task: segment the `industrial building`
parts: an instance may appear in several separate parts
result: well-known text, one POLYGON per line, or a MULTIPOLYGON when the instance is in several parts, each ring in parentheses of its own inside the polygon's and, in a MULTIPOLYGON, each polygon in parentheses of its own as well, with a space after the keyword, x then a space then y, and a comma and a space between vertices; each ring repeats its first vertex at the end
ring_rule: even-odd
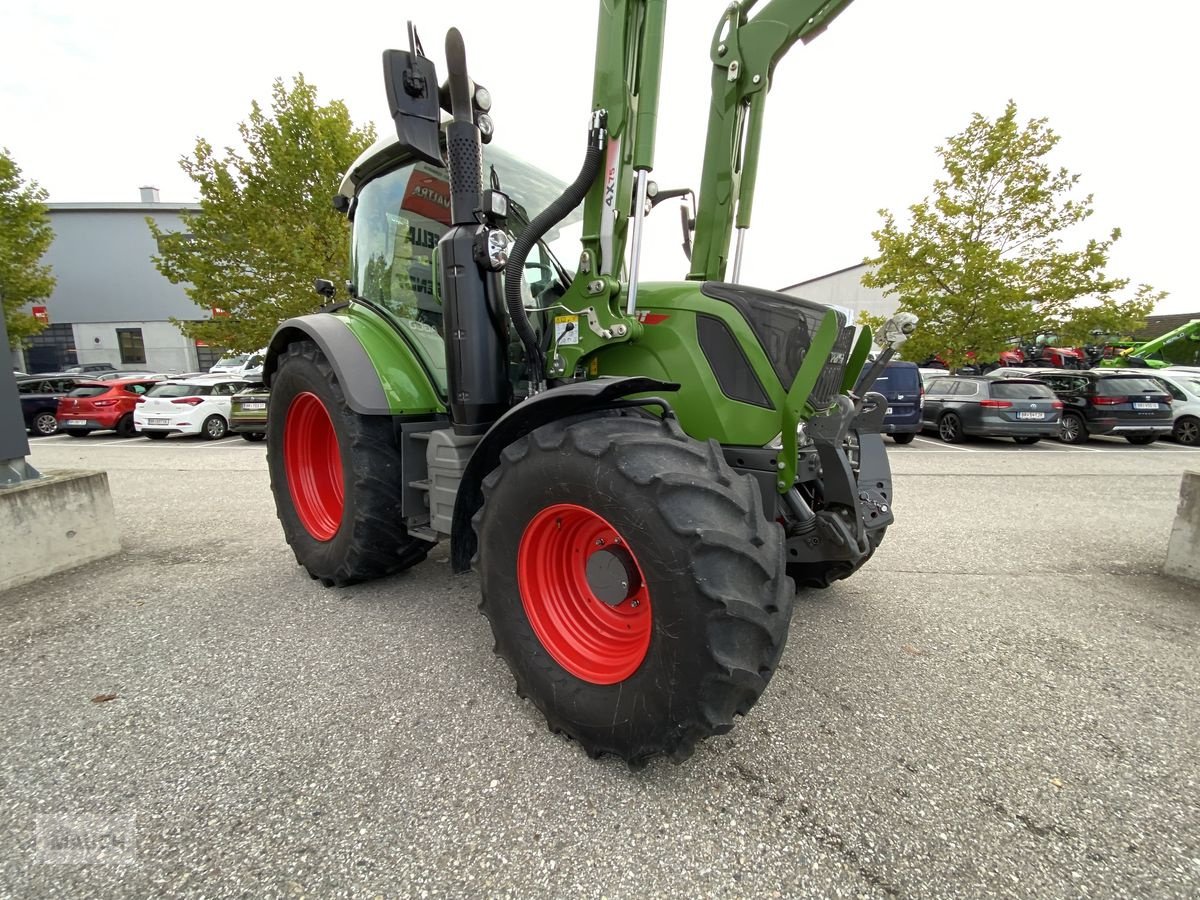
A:
POLYGON ((31 307, 31 312, 49 326, 16 355, 13 363, 26 372, 57 371, 76 364, 109 362, 118 368, 172 372, 206 370, 220 355, 220 350, 187 339, 171 321, 208 318, 186 295, 184 286, 170 283, 152 263, 158 247, 145 219, 152 218, 163 231, 186 231, 182 214, 199 208, 193 204, 160 202, 156 187, 142 187, 140 202, 47 203, 54 241, 42 261, 50 266, 57 283, 49 299, 31 307))

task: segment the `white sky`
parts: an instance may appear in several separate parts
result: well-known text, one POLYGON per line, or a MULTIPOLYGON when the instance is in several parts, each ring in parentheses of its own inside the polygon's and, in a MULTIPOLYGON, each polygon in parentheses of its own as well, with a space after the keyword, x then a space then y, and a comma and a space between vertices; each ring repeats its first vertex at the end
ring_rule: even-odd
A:
MULTIPOLYGON (((1172 291, 1158 312, 1200 311, 1192 249, 1193 221, 1200 198, 1197 152, 1200 10, 1188 0, 856 0, 817 41, 794 49, 779 66, 769 99, 754 226, 748 237, 742 281, 774 289, 853 264, 872 252, 880 207, 899 212, 926 195, 938 170, 934 147, 965 126, 974 111, 995 117, 1012 97, 1023 119, 1044 116, 1062 137, 1055 162, 1083 175, 1083 191, 1094 193, 1097 211, 1086 232, 1101 238, 1115 224, 1125 232, 1111 259, 1110 272, 1172 291)), ((164 200, 192 201, 196 194, 176 163, 202 135, 220 147, 232 140, 253 96, 267 102, 272 78, 303 72, 325 99, 343 98, 356 121, 374 120, 381 134, 389 127, 381 69, 381 49, 406 46, 405 17, 414 15, 426 48, 444 74, 442 44, 446 28, 456 24, 464 33, 472 76, 492 90, 498 143, 564 179, 578 171, 590 101, 596 14, 595 0, 446 0, 431 4, 364 1, 318 5, 216 1, 194 4, 116 0, 6 0, 0 7, 0 142, 56 201, 132 201, 142 183, 159 185, 164 200)), ((671 0, 655 176, 661 187, 698 186, 709 84, 708 46, 723 0, 671 0)), ((676 203, 667 201, 648 219, 643 277, 680 278, 684 270, 676 203)))

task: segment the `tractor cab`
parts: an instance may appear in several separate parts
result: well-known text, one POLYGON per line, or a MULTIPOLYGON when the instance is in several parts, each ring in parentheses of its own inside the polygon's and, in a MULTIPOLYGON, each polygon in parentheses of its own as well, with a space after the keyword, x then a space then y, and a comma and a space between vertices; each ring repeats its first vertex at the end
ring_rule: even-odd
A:
MULTIPOLYGON (((341 183, 336 202, 353 224, 350 251, 350 287, 355 298, 379 308, 407 336, 440 395, 445 398, 447 385, 443 306, 437 292, 435 256, 439 242, 450 227, 450 186, 446 170, 414 158, 393 134, 377 141, 354 162, 341 183)), ((490 143, 483 150, 484 171, 504 188, 510 199, 509 229, 515 236, 562 191, 566 184, 490 143)), ((535 245, 525 262, 522 289, 524 303, 536 332, 542 336, 548 326, 544 310, 563 295, 572 277, 547 246, 565 229, 581 219, 577 212, 535 245)), ((510 356, 520 369, 520 346, 514 342, 510 356)), ((522 373, 515 371, 513 381, 520 381, 522 373)))

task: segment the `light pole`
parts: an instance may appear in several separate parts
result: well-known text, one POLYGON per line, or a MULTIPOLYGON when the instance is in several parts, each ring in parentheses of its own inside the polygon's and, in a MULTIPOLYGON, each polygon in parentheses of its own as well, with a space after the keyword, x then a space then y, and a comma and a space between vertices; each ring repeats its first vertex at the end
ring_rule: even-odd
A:
POLYGON ((0 285, 0 487, 40 477, 40 475, 25 459, 29 453, 29 444, 12 366, 12 356, 3 309, 4 288, 0 285))

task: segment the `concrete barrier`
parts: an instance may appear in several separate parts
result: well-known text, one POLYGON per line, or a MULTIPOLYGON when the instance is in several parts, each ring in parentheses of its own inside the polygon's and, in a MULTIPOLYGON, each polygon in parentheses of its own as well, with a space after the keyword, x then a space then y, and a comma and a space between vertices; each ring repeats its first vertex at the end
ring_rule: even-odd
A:
POLYGON ((1168 575, 1200 583, 1200 472, 1185 472, 1182 479, 1178 510, 1169 543, 1164 571, 1168 575))
POLYGON ((61 470, 0 489, 0 591, 115 554, 121 549, 106 472, 61 470))

